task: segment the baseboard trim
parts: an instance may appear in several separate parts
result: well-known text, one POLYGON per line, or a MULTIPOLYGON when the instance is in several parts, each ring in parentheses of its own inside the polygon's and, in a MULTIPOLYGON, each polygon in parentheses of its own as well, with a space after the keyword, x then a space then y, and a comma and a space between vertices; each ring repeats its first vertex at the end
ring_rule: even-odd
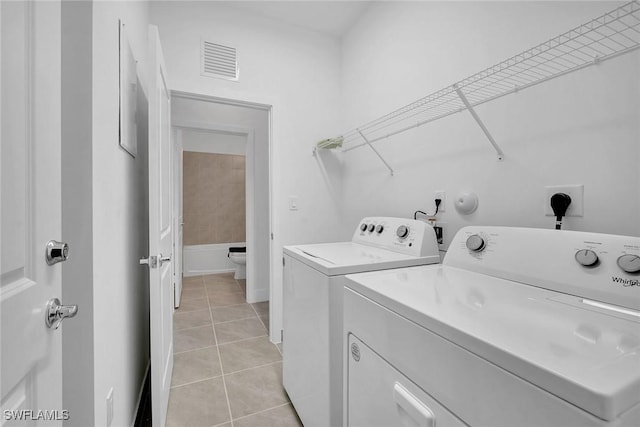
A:
POLYGON ((236 266, 228 257, 229 247, 236 246, 246 246, 245 242, 237 242, 233 243, 213 244, 191 245, 184 246, 183 251, 183 272, 185 277, 213 274, 217 274, 235 271, 236 266))
POLYGON ((235 269, 220 269, 218 270, 197 270, 185 271, 183 275, 183 277, 187 277, 204 275, 217 274, 233 272, 235 272, 235 269))
POLYGON ((248 294, 247 295, 247 302, 250 303, 255 303, 259 302, 268 301, 269 299, 269 289, 260 289, 255 291, 248 294))

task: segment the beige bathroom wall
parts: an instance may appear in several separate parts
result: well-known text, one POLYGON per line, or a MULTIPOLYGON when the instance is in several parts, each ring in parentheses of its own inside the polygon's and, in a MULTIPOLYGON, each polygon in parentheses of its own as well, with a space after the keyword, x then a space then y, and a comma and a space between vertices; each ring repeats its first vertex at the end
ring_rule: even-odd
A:
POLYGON ((191 245, 245 242, 245 156, 239 155, 216 154, 185 151, 183 158, 184 176, 183 180, 184 238, 184 245, 191 245))

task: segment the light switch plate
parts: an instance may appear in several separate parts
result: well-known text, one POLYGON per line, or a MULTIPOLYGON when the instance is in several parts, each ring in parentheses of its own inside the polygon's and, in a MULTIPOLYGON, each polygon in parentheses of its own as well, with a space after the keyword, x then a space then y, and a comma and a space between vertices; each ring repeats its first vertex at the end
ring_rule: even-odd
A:
POLYGON ((294 211, 298 210, 298 204, 299 200, 298 196, 289 196, 289 210, 294 211))

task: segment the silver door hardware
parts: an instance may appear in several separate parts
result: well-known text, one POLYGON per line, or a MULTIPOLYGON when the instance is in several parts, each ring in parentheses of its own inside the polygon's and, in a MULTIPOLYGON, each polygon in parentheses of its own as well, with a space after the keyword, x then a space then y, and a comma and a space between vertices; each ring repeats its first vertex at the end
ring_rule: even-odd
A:
POLYGON ((67 243, 50 240, 46 246, 46 261, 48 265, 53 265, 57 263, 65 261, 68 259, 69 251, 69 246, 67 243))
POLYGON ((171 256, 164 256, 161 254, 160 253, 159 259, 160 265, 161 265, 166 262, 170 262, 171 260, 171 256))
POLYGON ((148 265, 150 269, 151 268, 157 268, 157 256, 151 256, 148 258, 141 258, 138 262, 142 265, 148 265))
POLYGON ((78 305, 61 305, 59 298, 52 298, 47 304, 45 312, 45 320, 46 324, 49 328, 58 329, 62 321, 66 318, 71 318, 77 315, 78 311, 78 305))

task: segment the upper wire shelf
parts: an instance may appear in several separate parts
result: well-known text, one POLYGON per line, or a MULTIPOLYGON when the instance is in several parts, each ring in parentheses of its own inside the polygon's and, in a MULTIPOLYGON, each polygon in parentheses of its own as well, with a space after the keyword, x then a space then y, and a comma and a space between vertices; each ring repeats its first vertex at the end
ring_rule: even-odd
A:
POLYGON ((475 113, 473 108, 501 97, 539 84, 634 50, 640 48, 640 2, 634 0, 548 41, 510 58, 445 88, 431 94, 379 118, 365 124, 338 137, 344 139, 344 152, 375 142, 464 110, 470 111, 498 152, 498 157, 502 159, 502 152, 475 113))

